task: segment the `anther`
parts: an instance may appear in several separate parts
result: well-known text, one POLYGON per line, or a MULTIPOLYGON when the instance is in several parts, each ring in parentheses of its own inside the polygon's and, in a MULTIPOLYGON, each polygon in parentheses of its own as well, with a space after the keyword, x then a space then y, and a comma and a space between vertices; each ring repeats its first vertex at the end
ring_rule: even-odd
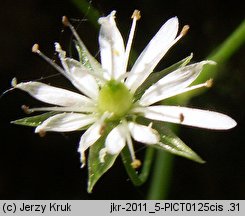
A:
POLYGON ((139 20, 141 17, 140 11, 138 10, 134 10, 134 11, 131 17, 132 19, 136 18, 134 19, 139 20))
POLYGON ((32 47, 32 52, 35 53, 39 53, 40 52, 39 47, 39 45, 38 44, 34 44, 32 47))
POLYGON ((11 85, 13 88, 16 87, 17 83, 17 78, 15 76, 11 81, 11 85))
POLYGON ((46 131, 42 129, 41 128, 38 132, 38 133, 40 137, 44 137, 46 135, 46 131))
POLYGON ((137 159, 133 159, 135 160, 131 163, 131 165, 134 169, 138 169, 141 165, 141 161, 137 159))
POLYGON ((65 16, 62 17, 62 22, 64 26, 68 27, 70 24, 70 23, 67 17, 65 16))
POLYGON ((180 35, 184 36, 185 35, 186 35, 190 27, 189 25, 185 25, 182 29, 180 33, 180 35))
POLYGON ((106 124, 102 124, 101 128, 100 126, 99 134, 102 135, 104 134, 106 128, 106 124))
POLYGON ((22 104, 21 109, 27 114, 33 113, 32 112, 29 108, 29 106, 23 105, 22 104))
POLYGON ((212 87, 213 83, 213 79, 210 79, 205 82, 207 83, 205 83, 207 88, 208 88, 212 87))
POLYGON ((182 113, 180 113, 179 118, 181 124, 184 120, 184 114, 182 113))

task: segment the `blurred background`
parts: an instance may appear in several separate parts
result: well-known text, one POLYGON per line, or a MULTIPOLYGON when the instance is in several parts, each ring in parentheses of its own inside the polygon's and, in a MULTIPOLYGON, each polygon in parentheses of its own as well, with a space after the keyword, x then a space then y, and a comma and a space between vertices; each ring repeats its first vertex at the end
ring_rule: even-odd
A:
MULTIPOLYGON (((100 180, 95 187, 93 194, 87 194, 86 190, 87 182, 87 169, 80 169, 79 155, 77 151, 78 141, 82 133, 78 132, 64 134, 56 133, 48 133, 43 139, 34 133, 34 128, 24 127, 10 124, 10 121, 27 116, 21 109, 21 105, 38 106, 42 104, 21 91, 15 90, 2 96, 0 100, 0 131, 1 135, 0 150, 0 199, 145 199, 151 181, 147 181, 142 187, 134 187, 128 177, 119 157, 115 164, 100 180)), ((192 99, 189 106, 214 110, 228 114, 238 122, 238 127, 228 131, 213 131, 197 129, 184 126, 180 128, 179 135, 183 141, 197 152, 208 163, 201 165, 180 157, 174 157, 170 182, 167 199, 245 199, 244 120, 245 60, 245 47, 242 46, 219 71, 219 75, 215 80, 215 85, 205 93, 192 99)), ((69 17, 92 54, 97 55, 99 50, 97 40, 98 30, 86 20, 90 11, 89 7, 84 14, 76 7, 72 0, 57 1, 53 0, 32 0, 14 1, 0 0, 0 19, 1 23, 0 38, 0 93, 10 88, 10 83, 13 77, 17 77, 18 82, 42 79, 43 82, 69 89, 73 89, 70 83, 60 75, 49 78, 45 77, 58 73, 53 68, 31 52, 32 45, 38 42, 42 51, 54 60, 58 58, 54 52, 54 42, 59 41, 65 49, 69 49, 72 40, 70 31, 62 26, 61 18, 64 14, 69 17)), ((131 15, 134 9, 141 10, 142 17, 138 24, 135 41, 133 46, 136 52, 140 53, 163 23, 172 16, 178 16, 181 26, 188 23, 191 28, 187 36, 171 49, 156 69, 161 69, 184 58, 193 52, 194 56, 193 61, 199 61, 206 58, 211 52, 229 36, 244 19, 244 4, 237 0, 229 1, 208 0, 202 1, 187 0, 183 1, 179 0, 168 1, 164 0, 132 0, 116 1, 103 0, 91 2, 92 6, 98 9, 101 15, 107 15, 113 9, 117 10, 117 24, 126 40, 131 23, 131 15)), ((140 148, 137 154, 143 154, 144 149, 140 148)))

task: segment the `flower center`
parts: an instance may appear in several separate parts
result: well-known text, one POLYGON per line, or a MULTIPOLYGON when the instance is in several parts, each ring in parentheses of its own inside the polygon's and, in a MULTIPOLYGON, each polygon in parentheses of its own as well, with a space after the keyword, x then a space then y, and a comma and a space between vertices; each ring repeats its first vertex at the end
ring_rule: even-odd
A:
POLYGON ((99 95, 98 102, 98 106, 99 110, 103 113, 105 112, 109 112, 113 114, 112 119, 116 120, 127 114, 133 103, 133 97, 129 90, 128 89, 123 83, 115 81, 116 80, 111 80, 105 84, 101 89, 99 95))

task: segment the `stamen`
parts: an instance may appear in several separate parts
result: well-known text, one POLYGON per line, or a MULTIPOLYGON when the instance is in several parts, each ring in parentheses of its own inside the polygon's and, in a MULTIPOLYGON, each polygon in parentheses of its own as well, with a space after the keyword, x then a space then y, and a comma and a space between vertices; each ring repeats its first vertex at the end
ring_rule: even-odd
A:
POLYGON ((126 71, 127 69, 129 56, 132 44, 132 43, 134 36, 136 25, 136 21, 140 19, 141 15, 140 17, 140 12, 139 10, 135 10, 133 13, 132 17, 131 18, 133 19, 132 24, 129 35, 128 41, 126 46, 125 55, 125 61, 124 70, 126 71))
POLYGON ((209 88, 213 86, 213 79, 212 78, 206 81, 206 87, 209 88))
POLYGON ((11 85, 13 88, 16 87, 17 83, 17 78, 15 76, 11 81, 11 85))
POLYGON ((81 47, 85 47, 84 43, 82 42, 80 38, 73 25, 71 24, 66 16, 63 16, 62 18, 62 22, 65 26, 69 27, 71 31, 81 47))
POLYGON ((63 75, 69 79, 68 75, 65 72, 61 67, 56 64, 49 58, 39 50, 39 46, 38 44, 34 44, 32 48, 32 52, 36 53, 47 62, 51 65, 63 75))
POLYGON ((189 25, 185 25, 182 29, 180 33, 180 35, 184 36, 185 35, 188 33, 190 26, 189 25))
POLYGON ((134 11, 131 17, 133 19, 139 20, 141 17, 140 11, 138 10, 134 10, 134 11))
POLYGON ((193 86, 187 87, 185 89, 174 92, 173 93, 173 94, 168 97, 170 97, 175 96, 179 94, 185 93, 190 91, 204 87, 210 88, 211 87, 213 83, 213 79, 210 79, 205 82, 200 84, 198 84, 193 86))
POLYGON ((140 160, 136 159, 131 163, 131 165, 134 169, 138 169, 141 165, 142 164, 140 160))
POLYGON ((173 45, 178 41, 184 36, 186 35, 190 27, 189 25, 185 25, 182 29, 179 35, 173 40, 171 44, 172 44, 171 47, 173 45))
POLYGON ((27 114, 33 113, 31 112, 33 111, 29 109, 29 106, 23 105, 22 104, 21 109, 27 114))
POLYGON ((124 127, 126 137, 126 141, 128 146, 132 161, 132 163, 137 160, 136 158, 134 149, 131 137, 127 124, 126 120, 123 120, 122 123, 124 127))
POLYGON ((40 137, 44 137, 46 135, 46 131, 42 129, 41 128, 38 132, 38 133, 40 137))
POLYGON ((180 122, 181 124, 184 120, 184 114, 182 113, 181 112, 179 116, 180 120, 180 122))
POLYGON ((70 24, 68 18, 65 16, 62 17, 62 22, 64 26, 68 27, 70 24))
POLYGON ((40 52, 39 47, 39 45, 38 44, 34 44, 32 47, 32 52, 36 53, 40 52))
POLYGON ((106 124, 102 124, 101 129, 100 127, 99 134, 102 135, 103 135, 106 129, 106 124))

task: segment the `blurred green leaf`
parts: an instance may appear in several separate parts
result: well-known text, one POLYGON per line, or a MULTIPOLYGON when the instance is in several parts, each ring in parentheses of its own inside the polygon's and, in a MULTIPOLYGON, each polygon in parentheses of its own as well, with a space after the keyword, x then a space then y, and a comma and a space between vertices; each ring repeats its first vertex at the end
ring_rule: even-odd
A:
POLYGON ((91 146, 89 150, 88 167, 89 176, 88 179, 88 185, 87 189, 88 193, 91 193, 96 183, 102 176, 105 173, 111 168, 115 161, 118 156, 118 154, 114 155, 107 154, 104 159, 104 163, 101 163, 99 157, 100 150, 104 148, 105 147, 104 145, 106 137, 111 130, 113 129, 114 125, 113 123, 108 123, 106 127, 106 131, 103 133, 105 133, 96 143, 91 146))
POLYGON ((94 27, 94 28, 98 30, 99 28, 98 20, 100 16, 100 12, 95 8, 91 5, 92 1, 84 0, 72 0, 73 4, 81 11, 88 20, 94 27))
POLYGON ((53 112, 53 111, 51 112, 47 112, 43 114, 33 116, 29 117, 27 117, 13 121, 11 123, 19 125, 35 127, 39 126, 44 121, 50 117, 56 114, 57 114, 57 112, 53 112))

